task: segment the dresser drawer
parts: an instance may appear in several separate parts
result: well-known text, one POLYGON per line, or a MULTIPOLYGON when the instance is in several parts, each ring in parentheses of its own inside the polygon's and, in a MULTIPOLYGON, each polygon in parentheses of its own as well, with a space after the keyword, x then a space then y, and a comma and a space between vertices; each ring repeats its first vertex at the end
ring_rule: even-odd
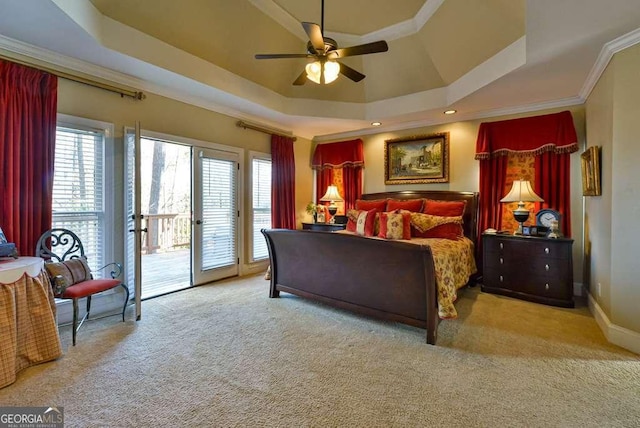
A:
POLYGON ((572 287, 568 287, 566 281, 562 281, 557 278, 532 278, 531 280, 524 283, 519 287, 518 291, 545 298, 548 298, 564 300, 571 300, 572 298, 573 291, 572 287))
POLYGON ((518 259, 529 257, 544 257, 560 259, 567 259, 571 257, 571 250, 567 251, 567 246, 563 243, 553 240, 534 241, 535 238, 528 238, 502 238, 488 239, 483 242, 484 246, 484 250, 486 254, 491 254, 506 255, 518 259))

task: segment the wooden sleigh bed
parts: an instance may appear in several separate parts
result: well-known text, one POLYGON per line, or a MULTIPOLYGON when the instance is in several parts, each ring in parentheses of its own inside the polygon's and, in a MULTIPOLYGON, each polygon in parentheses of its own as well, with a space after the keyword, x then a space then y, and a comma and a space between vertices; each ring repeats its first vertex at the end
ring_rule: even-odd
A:
MULTIPOLYGON (((404 323, 426 329, 426 341, 430 344, 436 343, 438 325, 441 318, 438 299, 442 297, 442 291, 438 287, 432 249, 435 245, 424 244, 424 240, 415 242, 364 237, 349 233, 324 232, 301 230, 265 229, 263 233, 266 239, 271 261, 271 278, 269 297, 276 299, 281 291, 316 300, 332 306, 380 319, 404 323)), ((426 199, 440 201, 466 201, 462 217, 464 236, 475 244, 477 235, 478 192, 431 191, 403 191, 365 194, 361 198, 368 201, 385 199, 402 200, 426 199)), ((471 258, 477 262, 478 258, 471 245, 471 258)), ((466 282, 473 280, 471 275, 466 282)))

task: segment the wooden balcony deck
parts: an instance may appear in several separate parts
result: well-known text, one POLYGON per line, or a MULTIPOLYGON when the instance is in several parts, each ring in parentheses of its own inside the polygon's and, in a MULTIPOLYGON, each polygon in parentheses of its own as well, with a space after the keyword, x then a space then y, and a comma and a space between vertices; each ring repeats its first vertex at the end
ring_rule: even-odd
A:
POLYGON ((142 256, 142 293, 141 298, 144 299, 191 287, 191 272, 190 249, 186 248, 166 252, 150 254, 146 254, 142 256))

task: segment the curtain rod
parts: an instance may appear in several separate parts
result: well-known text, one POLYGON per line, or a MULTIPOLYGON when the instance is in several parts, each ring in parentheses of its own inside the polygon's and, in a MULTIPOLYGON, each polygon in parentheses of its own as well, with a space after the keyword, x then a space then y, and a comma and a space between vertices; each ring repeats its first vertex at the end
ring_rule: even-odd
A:
POLYGON ((142 100, 147 97, 143 92, 128 90, 93 80, 43 66, 0 54, 0 59, 9 61, 55 75, 60 78, 72 81, 94 87, 119 94, 123 97, 125 96, 138 100, 142 100))
POLYGON ((251 129, 260 132, 277 135, 290 138, 294 141, 298 140, 296 137, 264 127, 247 123, 241 120, 236 123, 236 126, 246 129, 251 129))

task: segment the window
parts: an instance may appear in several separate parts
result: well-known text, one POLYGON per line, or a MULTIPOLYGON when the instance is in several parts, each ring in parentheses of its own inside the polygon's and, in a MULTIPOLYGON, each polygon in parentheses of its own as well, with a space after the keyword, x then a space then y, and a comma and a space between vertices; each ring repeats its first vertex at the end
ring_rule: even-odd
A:
MULTIPOLYGON (((75 124, 64 123, 59 122, 56 131, 53 194, 53 211, 52 222, 54 228, 66 228, 77 234, 82 241, 91 269, 95 271, 102 266, 107 258, 105 238, 107 222, 105 208, 105 149, 106 129, 93 129, 75 124)), ((98 277, 103 272, 96 272, 98 277)))
POLYGON ((252 261, 257 261, 269 258, 265 239, 261 233, 261 228, 271 228, 271 155, 251 152, 252 174, 251 182, 252 190, 252 250, 251 257, 252 261))

